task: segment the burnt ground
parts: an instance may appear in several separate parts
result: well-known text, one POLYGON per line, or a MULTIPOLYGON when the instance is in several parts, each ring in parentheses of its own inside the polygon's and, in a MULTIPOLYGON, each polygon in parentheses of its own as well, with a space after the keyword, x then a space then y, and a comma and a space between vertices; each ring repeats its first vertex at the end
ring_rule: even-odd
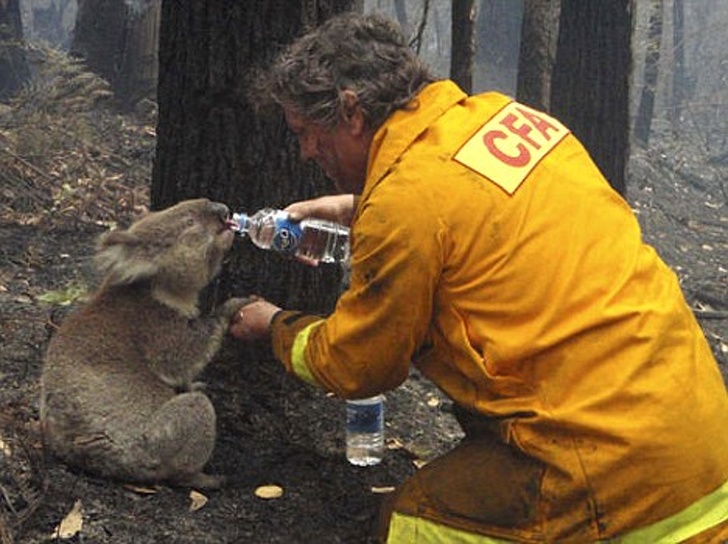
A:
MULTIPOLYGON (((60 151, 46 144, 42 153, 55 155, 52 161, 33 160, 30 151, 22 149, 13 127, 29 132, 16 122, 0 126, 0 156, 3 160, 0 217, 0 542, 34 543, 53 541, 110 543, 371 543, 382 494, 411 475, 420 463, 450 448, 460 435, 447 401, 427 382, 415 374, 386 400, 388 451, 381 466, 354 468, 344 460, 343 401, 328 397, 288 376, 260 349, 257 363, 241 363, 251 357, 230 342, 203 377, 218 414, 219 440, 208 471, 228 475, 228 486, 195 498, 188 489, 130 487, 73 471, 43 453, 38 433, 38 395, 42 355, 56 326, 95 280, 89 263, 95 238, 114 215, 126 215, 144 203, 154 133, 148 124, 115 118, 94 125, 96 143, 74 140, 60 151), (284 495, 275 499, 258 499, 254 490, 270 483, 281 487, 284 495), (57 179, 91 180, 57 192, 48 187, 57 179), (57 526, 66 518, 64 536, 54 536, 57 526), (81 505, 80 516, 71 513, 75 504, 81 505), (45 207, 55 211, 51 214, 37 212, 45 207)), ((641 152, 634 154, 630 174, 629 199, 644 228, 646 238, 679 275, 687 298, 699 318, 725 378, 728 374, 728 211, 724 167, 681 160, 675 155, 641 152)), ((14 119, 26 112, 20 104, 14 119)), ((61 137, 68 140, 66 123, 61 137)))
POLYGON ((208 393, 218 411, 219 440, 208 471, 226 475, 231 481, 222 491, 204 493, 209 502, 193 511, 190 489, 136 488, 78 473, 43 454, 38 434, 38 396, 42 354, 55 327, 70 308, 40 301, 44 294, 64 292, 93 282, 89 262, 94 240, 101 228, 45 231, 36 227, 4 224, 0 231, 2 291, 0 295, 2 354, 0 361, 0 401, 3 406, 0 456, 5 472, 1 480, 0 507, 18 542, 47 542, 58 524, 79 500, 83 506, 82 530, 68 542, 122 543, 163 542, 264 542, 269 543, 370 542, 382 491, 396 485, 414 471, 418 459, 427 460, 456 440, 459 432, 449 413, 449 407, 427 383, 414 375, 403 388, 389 395, 386 406, 389 449, 381 466, 369 468, 352 467, 344 459, 343 404, 339 399, 330 398, 286 375, 274 360, 243 364, 232 341, 204 375, 208 393), (284 489, 282 498, 265 500, 254 495, 257 486, 274 484, 284 489))

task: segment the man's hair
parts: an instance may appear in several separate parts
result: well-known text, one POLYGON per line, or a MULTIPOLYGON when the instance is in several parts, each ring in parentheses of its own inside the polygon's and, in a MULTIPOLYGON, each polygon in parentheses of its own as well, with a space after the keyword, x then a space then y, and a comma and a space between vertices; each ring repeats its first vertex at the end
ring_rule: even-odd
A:
POLYGON ((409 46, 399 26, 389 18, 376 14, 362 15, 351 11, 331 18, 287 47, 268 70, 257 78, 254 101, 261 107, 270 106, 270 102, 293 107, 297 113, 326 127, 332 127, 346 114, 341 91, 348 90, 356 93, 367 127, 376 131, 395 109, 402 108, 427 84, 435 80, 430 71, 409 46))

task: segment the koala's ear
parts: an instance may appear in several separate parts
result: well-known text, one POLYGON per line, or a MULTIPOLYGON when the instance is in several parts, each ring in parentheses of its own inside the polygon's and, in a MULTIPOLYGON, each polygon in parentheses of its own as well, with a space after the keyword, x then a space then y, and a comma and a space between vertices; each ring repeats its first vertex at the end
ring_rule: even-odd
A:
POLYGON ((133 233, 123 230, 116 230, 101 235, 98 241, 95 262, 97 269, 105 276, 107 284, 116 285, 130 284, 153 277, 158 272, 158 266, 155 262, 145 251, 144 245, 141 239, 133 233))

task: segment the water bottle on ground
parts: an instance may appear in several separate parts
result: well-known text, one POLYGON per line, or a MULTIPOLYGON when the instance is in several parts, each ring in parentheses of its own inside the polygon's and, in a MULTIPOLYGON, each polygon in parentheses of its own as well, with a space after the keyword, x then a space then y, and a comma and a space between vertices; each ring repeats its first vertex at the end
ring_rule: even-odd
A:
POLYGON ((363 399, 346 401, 346 455, 349 463, 359 466, 369 466, 381 463, 384 453, 384 395, 378 395, 373 397, 363 399))
POLYGON ((287 256, 303 257, 310 260, 314 265, 320 262, 329 263, 341 263, 349 260, 349 228, 336 223, 312 218, 307 218, 299 222, 291 220, 287 212, 270 208, 264 208, 252 215, 241 213, 233 214, 231 227, 241 235, 249 237, 254 244, 263 249, 270 249, 287 256))

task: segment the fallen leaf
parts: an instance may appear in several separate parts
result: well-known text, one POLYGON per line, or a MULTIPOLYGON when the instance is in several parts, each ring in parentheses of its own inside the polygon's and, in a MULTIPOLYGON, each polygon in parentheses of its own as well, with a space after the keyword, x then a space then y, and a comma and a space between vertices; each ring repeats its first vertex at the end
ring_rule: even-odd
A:
POLYGON ((42 302, 63 306, 70 305, 78 299, 87 295, 88 289, 82 285, 69 285, 64 289, 46 292, 37 297, 38 300, 42 302))
POLYGON ((263 486, 259 486, 255 491, 255 495, 260 498, 265 499, 275 499, 280 498, 283 494, 283 488, 277 485, 265 485, 263 486))
POLYGON ((440 405, 440 401, 439 399, 435 397, 432 397, 427 400, 427 405, 430 407, 436 407, 440 405))
POLYGON ((158 488, 154 487, 150 487, 140 486, 132 484, 125 484, 123 487, 126 489, 138 494, 149 495, 158 493, 158 488))
POLYGON ((386 444, 386 448, 390 450, 392 450, 403 449, 404 447, 403 443, 397 438, 391 438, 387 440, 386 444))
POLYGON ((372 486, 371 489, 372 493, 377 494, 385 494, 393 492, 396 488, 393 486, 372 486))
POLYGON ((51 536, 52 539, 68 539, 74 536, 80 532, 83 525, 83 509, 81 501, 77 500, 71 510, 56 528, 51 536))
POLYGON ((191 511, 196 511, 200 509, 206 505, 209 499, 203 494, 195 490, 191 490, 189 495, 191 502, 189 509, 191 511))
POLYGON ((420 469, 426 465, 427 463, 427 461, 420 459, 416 459, 412 461, 413 466, 418 469, 420 469))
POLYGON ((9 445, 4 441, 0 438, 0 453, 4 455, 6 457, 11 457, 12 453, 12 451, 9 445))

